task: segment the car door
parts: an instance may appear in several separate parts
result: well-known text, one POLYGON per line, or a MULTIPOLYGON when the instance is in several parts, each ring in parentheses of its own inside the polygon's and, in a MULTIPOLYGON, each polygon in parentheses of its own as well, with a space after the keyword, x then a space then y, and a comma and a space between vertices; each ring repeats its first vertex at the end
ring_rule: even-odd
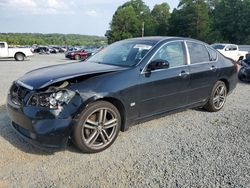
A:
POLYGON ((0 57, 8 57, 8 49, 6 45, 5 47, 5 43, 0 43, 0 57))
POLYGON ((155 114, 176 109, 187 104, 187 95, 189 82, 190 78, 189 73, 189 68, 187 65, 186 51, 185 46, 183 41, 175 41, 173 42, 169 42, 160 47, 159 49, 153 56, 149 62, 144 68, 140 76, 140 86, 139 90, 140 100, 140 117, 146 117, 155 114), (151 63, 158 60, 162 60, 169 63, 169 68, 147 71, 147 69, 151 63))
POLYGON ((190 63, 189 67, 190 73, 190 93, 188 99, 189 104, 191 104, 199 102, 206 100, 209 95, 212 88, 217 79, 218 70, 217 65, 217 52, 211 48, 210 47, 206 47, 204 44, 195 42, 187 41, 186 43, 188 48, 190 59, 190 63), (211 51, 210 53, 208 52, 211 51))

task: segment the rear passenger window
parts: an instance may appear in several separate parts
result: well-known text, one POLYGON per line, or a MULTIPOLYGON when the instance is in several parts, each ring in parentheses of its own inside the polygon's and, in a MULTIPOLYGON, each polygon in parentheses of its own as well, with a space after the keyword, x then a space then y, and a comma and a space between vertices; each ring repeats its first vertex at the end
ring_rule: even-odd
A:
POLYGON ((189 51, 191 64, 193 64, 205 62, 209 62, 209 54, 205 46, 205 45, 197 43, 191 42, 187 42, 188 49, 189 51))
POLYGON ((216 61, 217 59, 217 52, 211 48, 207 47, 209 53, 210 59, 210 61, 216 61))
POLYGON ((4 43, 0 43, 0 48, 5 48, 5 47, 4 43))

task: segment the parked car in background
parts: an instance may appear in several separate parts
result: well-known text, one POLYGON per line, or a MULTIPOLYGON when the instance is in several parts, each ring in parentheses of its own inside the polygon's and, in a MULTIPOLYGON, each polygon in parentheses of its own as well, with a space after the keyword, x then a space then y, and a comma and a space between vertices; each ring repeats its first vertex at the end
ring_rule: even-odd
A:
POLYGON ((82 50, 75 51, 71 51, 65 54, 65 57, 73 60, 82 60, 80 59, 84 60, 91 56, 92 54, 92 53, 85 50, 86 49, 80 49, 82 50))
POLYGON ((241 68, 240 69, 238 75, 239 80, 244 81, 250 82, 250 54, 247 54, 246 57, 246 59, 240 61, 241 68))
POLYGON ((53 47, 50 47, 49 50, 50 53, 55 54, 59 53, 59 50, 53 47))
POLYGON ((27 57, 33 56, 33 54, 30 48, 9 48, 7 43, 5 42, 0 42, 0 58, 15 58, 16 61, 22 61, 27 57))
POLYGON ((39 46, 34 49, 34 53, 45 54, 49 54, 50 52, 50 51, 49 47, 45 46, 39 46))
POLYGON ((30 142, 47 147, 64 147, 71 138, 78 148, 84 152, 91 153, 99 152, 109 147, 115 140, 120 132, 128 129, 131 124, 163 114, 188 108, 201 107, 212 113, 222 109, 228 96, 237 85, 237 65, 233 60, 226 58, 208 45, 200 41, 188 38, 168 37, 145 37, 125 40, 114 43, 91 57, 84 63, 65 64, 41 68, 27 73, 13 83, 8 94, 7 107, 12 124, 16 131, 30 142))
POLYGON ((56 49, 58 52, 59 53, 65 53, 66 52, 66 48, 64 47, 56 46, 52 48, 56 49))
POLYGON ((79 48, 75 47, 67 47, 65 53, 76 51, 81 50, 79 48))
POLYGON ((247 55, 248 51, 241 51, 239 50, 239 46, 234 44, 225 44, 219 43, 211 45, 213 48, 217 50, 226 57, 233 59, 234 61, 238 61, 238 59, 242 56, 244 60, 246 56, 246 53, 247 55))

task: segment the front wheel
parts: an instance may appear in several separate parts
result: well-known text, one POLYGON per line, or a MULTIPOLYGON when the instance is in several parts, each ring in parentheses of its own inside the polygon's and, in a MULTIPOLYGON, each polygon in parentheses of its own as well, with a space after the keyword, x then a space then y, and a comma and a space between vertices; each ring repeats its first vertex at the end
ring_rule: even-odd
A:
POLYGON ((78 123, 74 128, 73 132, 73 136, 74 142, 81 151, 85 153, 94 153, 102 151, 111 146, 117 137, 119 133, 121 126, 121 117, 119 112, 116 107, 112 104, 108 102, 104 101, 97 101, 87 106, 81 114, 80 119, 78 123))
POLYGON ((218 81, 214 86, 212 91, 209 97, 209 99, 204 108, 205 109, 210 112, 216 112, 222 109, 226 101, 227 93, 227 88, 224 82, 220 81, 218 81))

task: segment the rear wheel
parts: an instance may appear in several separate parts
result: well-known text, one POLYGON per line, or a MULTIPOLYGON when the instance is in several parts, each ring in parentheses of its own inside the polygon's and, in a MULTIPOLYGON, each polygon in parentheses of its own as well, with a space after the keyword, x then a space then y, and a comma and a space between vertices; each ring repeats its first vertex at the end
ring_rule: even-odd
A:
POLYGON ((213 89, 211 93, 208 101, 204 107, 207 111, 214 112, 216 112, 222 109, 226 101, 227 93, 227 88, 224 82, 220 81, 219 81, 214 85, 213 89))
POLYGON ((114 142, 118 135, 120 130, 121 124, 121 119, 120 114, 116 107, 110 103, 105 101, 100 101, 93 103, 86 107, 82 113, 78 124, 74 127, 73 138, 76 145, 80 150, 86 153, 94 153, 102 151, 109 147, 114 142))
POLYGON ((25 57, 23 53, 17 53, 15 56, 15 60, 18 61, 23 61, 25 57))

